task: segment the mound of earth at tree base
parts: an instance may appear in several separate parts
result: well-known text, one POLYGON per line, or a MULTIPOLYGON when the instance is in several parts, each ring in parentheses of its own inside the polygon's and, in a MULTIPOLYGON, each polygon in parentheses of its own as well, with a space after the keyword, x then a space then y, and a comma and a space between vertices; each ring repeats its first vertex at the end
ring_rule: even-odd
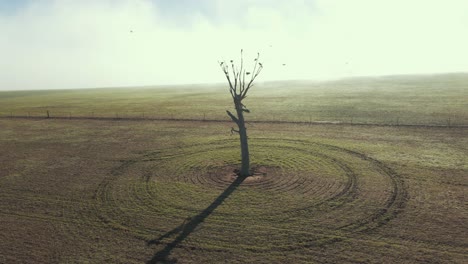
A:
POLYGON ((263 181, 267 181, 267 180, 279 175, 280 168, 278 167, 255 165, 251 167, 251 175, 244 177, 240 175, 240 170, 235 166, 231 165, 220 169, 219 175, 221 180, 228 182, 233 182, 239 178, 243 179, 242 184, 247 185, 250 183, 258 183, 263 181))

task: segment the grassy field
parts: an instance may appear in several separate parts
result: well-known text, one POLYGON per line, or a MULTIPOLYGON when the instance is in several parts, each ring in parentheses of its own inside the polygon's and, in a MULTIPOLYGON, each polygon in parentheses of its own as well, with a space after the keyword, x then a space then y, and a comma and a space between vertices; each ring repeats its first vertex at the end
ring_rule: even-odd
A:
MULTIPOLYGON (((245 102, 252 112, 248 120, 290 121, 297 122, 322 121, 336 121, 349 123, 447 125, 468 125, 468 74, 459 73, 429 76, 403 76, 347 79, 339 81, 321 82, 280 82, 260 84, 252 90, 245 102)), ((228 120, 224 110, 232 107, 226 84, 216 85, 165 86, 127 89, 123 88, 44 91, 0 92, 0 116, 45 116, 48 110, 51 116, 139 117, 206 119, 228 120)))
MULTIPOLYGON (((446 127, 358 126, 353 125, 257 123, 249 125, 251 160, 258 174, 243 181, 236 179, 231 172, 240 164, 238 138, 229 134, 232 124, 228 122, 189 122, 142 120, 19 119, 1 118, 0 124, 0 263, 467 263, 467 244, 468 128, 446 127)), ((385 89, 384 84, 398 82, 387 78, 375 90, 364 79, 341 83, 342 94, 333 84, 322 84, 312 91, 298 85, 294 91, 302 91, 303 96, 291 93, 280 83, 278 89, 263 87, 251 95, 261 102, 251 99, 253 113, 247 118, 264 120, 273 112, 288 120, 307 116, 300 109, 315 114, 318 120, 328 120, 351 104, 355 113, 368 108, 362 117, 365 122, 383 122, 376 113, 394 113, 387 109, 397 108, 402 119, 427 120, 436 113, 444 118, 458 116, 455 120, 467 120, 465 77, 457 75, 440 91, 442 85, 427 79, 426 83, 433 85, 432 92, 420 94, 406 86, 385 89), (358 82, 363 82, 361 89, 354 87, 358 82), (272 109, 261 109, 262 104, 272 109), (370 102, 381 103, 378 107, 370 102)), ((224 109, 231 105, 213 86, 196 93, 188 88, 182 91, 169 88, 130 90, 125 89, 24 92, 0 92, 0 109, 15 108, 15 112, 53 109, 85 115, 91 109, 104 115, 123 109, 130 113, 172 110, 174 115, 195 117, 205 111, 214 117, 224 118, 224 109)))

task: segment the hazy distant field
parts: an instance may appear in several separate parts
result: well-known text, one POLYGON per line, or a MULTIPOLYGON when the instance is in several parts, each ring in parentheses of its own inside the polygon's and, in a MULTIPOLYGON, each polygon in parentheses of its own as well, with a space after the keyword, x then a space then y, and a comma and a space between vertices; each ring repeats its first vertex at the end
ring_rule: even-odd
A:
MULTIPOLYGON (((307 122, 312 121, 337 121, 349 123, 403 124, 468 125, 468 74, 448 74, 431 76, 406 76, 371 78, 360 78, 329 82, 283 82, 260 84, 252 90, 246 104, 252 112, 248 120, 265 120, 307 122)), ((231 103, 226 84, 218 85, 193 85, 144 88, 98 89, 48 91, 0 92, 0 116, 20 115, 45 116, 48 109, 52 116, 150 117, 163 118, 214 119, 228 120, 224 110, 231 107, 231 103)))
MULTIPOLYGON (((108 89, 0 93, 0 111, 8 117, 0 119, 0 263, 339 263, 465 263, 468 258, 467 222, 468 160, 468 127, 450 127, 356 126, 352 125, 257 123, 248 125, 252 164, 261 174, 239 182, 232 177, 232 171, 239 166, 239 138, 230 135, 231 122, 216 122, 104 119, 58 119, 8 118, 10 109, 16 115, 44 115, 47 109, 53 114, 81 116, 114 116, 116 112, 130 116, 147 115, 201 119, 225 119, 225 109, 232 107, 227 92, 220 87, 203 87, 197 92, 188 87, 182 90, 167 87, 155 89, 108 89)), ((344 120, 353 117, 355 122, 387 123, 398 118, 401 123, 442 124, 450 117, 452 124, 468 124, 467 94, 468 74, 423 79, 403 78, 315 84, 287 83, 258 87, 246 103, 252 111, 249 120, 318 120, 344 120)))

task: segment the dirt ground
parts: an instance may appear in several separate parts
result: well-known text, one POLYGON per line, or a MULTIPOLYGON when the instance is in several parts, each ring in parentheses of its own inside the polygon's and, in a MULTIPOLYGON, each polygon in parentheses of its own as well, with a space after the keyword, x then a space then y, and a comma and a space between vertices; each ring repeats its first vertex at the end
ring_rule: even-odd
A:
POLYGON ((237 178, 234 171, 239 163, 238 138, 229 135, 230 123, 104 120, 14 120, 0 119, 0 263, 467 263, 467 242, 468 128, 444 128, 274 124, 256 124, 248 130, 255 176, 242 180, 237 178))

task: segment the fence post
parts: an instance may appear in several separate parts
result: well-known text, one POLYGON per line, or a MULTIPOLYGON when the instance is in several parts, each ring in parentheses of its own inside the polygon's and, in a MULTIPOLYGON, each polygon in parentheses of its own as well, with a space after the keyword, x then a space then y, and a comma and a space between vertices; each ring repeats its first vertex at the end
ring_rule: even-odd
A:
POLYGON ((47 112, 47 118, 50 118, 50 114, 48 109, 47 112))
POLYGON ((449 116, 448 121, 448 127, 451 127, 451 119, 449 116))

